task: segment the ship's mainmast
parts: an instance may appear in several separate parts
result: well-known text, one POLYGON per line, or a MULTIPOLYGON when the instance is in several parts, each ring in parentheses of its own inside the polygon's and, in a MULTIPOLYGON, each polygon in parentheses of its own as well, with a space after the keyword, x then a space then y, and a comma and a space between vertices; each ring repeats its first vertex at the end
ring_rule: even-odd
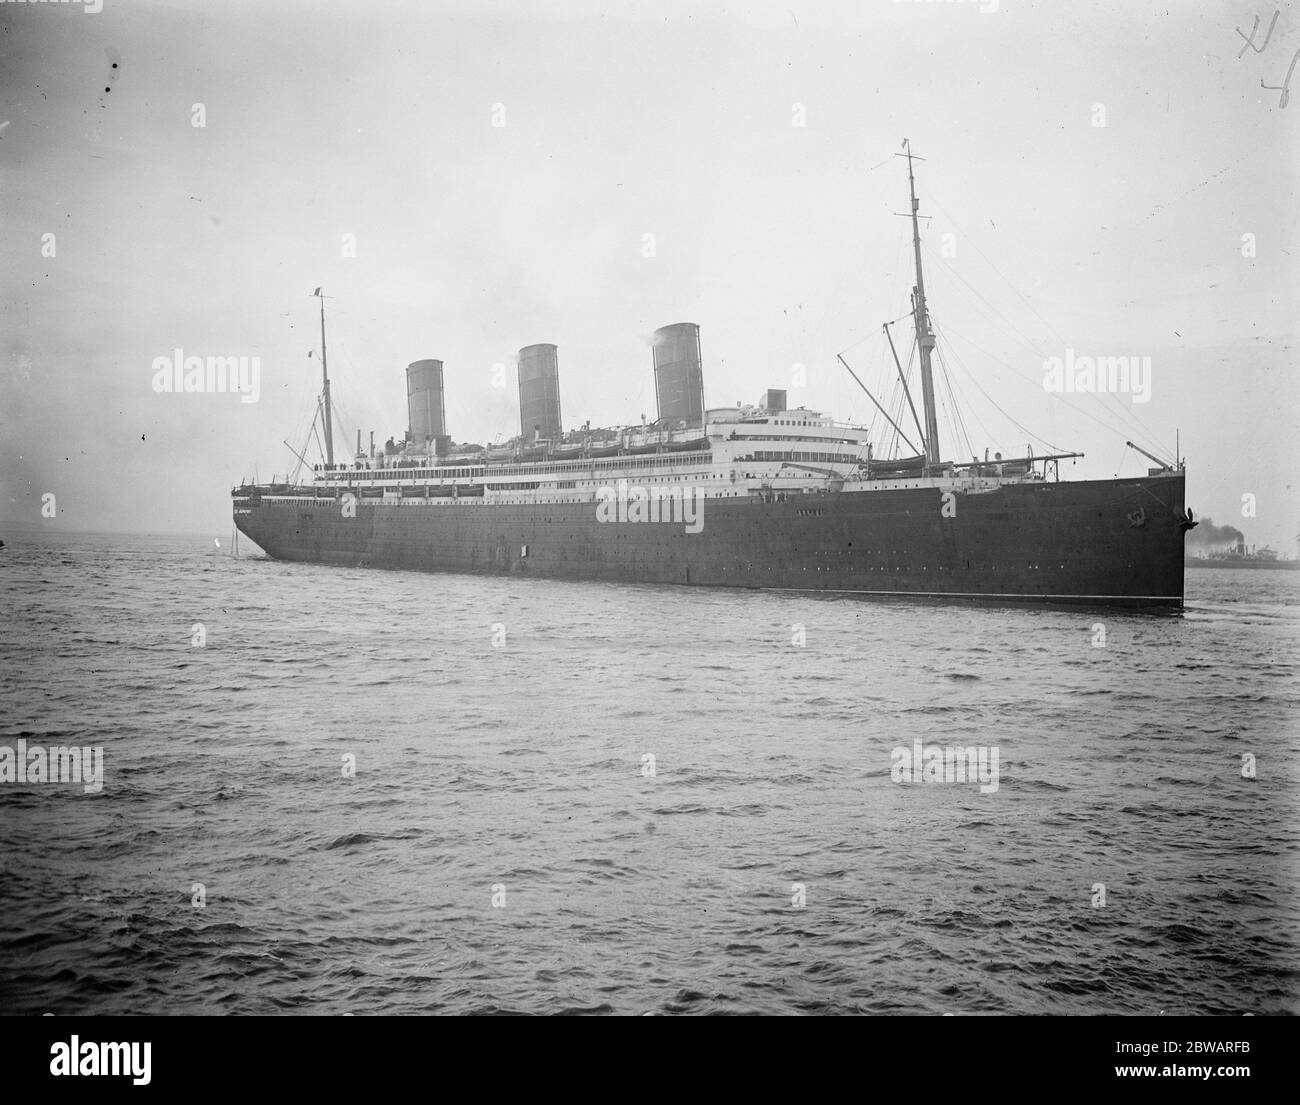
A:
POLYGON ((318 287, 314 293, 320 300, 321 336, 321 358, 323 378, 323 396, 324 428, 327 470, 332 470, 333 466, 332 420, 331 411, 330 386, 327 369, 325 331, 324 297, 322 293, 322 288, 318 287))
POLYGON ((927 467, 937 466, 940 460, 937 433, 937 420, 934 394, 931 355, 936 342, 929 321, 926 303, 921 256, 918 215, 919 203, 916 197, 910 145, 906 139, 904 143, 908 165, 916 277, 912 298, 914 323, 917 343, 920 352, 922 395, 925 421, 925 459, 927 467))

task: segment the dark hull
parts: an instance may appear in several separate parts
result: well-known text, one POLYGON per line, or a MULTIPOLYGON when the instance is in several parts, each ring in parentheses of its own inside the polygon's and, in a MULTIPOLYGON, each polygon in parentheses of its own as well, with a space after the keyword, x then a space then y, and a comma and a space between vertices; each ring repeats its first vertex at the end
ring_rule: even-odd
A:
POLYGON ((381 505, 363 500, 350 518, 338 502, 323 499, 284 502, 236 492, 236 525, 274 558, 336 565, 520 575, 572 580, 726 586, 997 602, 1036 602, 1178 610, 1183 606, 1184 478, 1179 475, 1125 480, 1007 485, 993 492, 957 494, 955 517, 944 517, 941 491, 931 488, 801 495, 770 503, 757 497, 706 499, 701 533, 689 534, 682 523, 597 522, 595 503, 381 505))
POLYGON ((1300 561, 1233 559, 1187 558, 1184 565, 1189 568, 1264 570, 1300 570, 1300 561))

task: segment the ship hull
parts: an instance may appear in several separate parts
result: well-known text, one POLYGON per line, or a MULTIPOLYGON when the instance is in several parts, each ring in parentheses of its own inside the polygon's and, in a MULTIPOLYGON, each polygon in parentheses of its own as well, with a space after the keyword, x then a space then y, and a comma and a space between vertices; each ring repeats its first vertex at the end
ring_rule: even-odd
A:
POLYGON ((1241 558, 1227 559, 1189 558, 1185 560, 1185 568, 1260 570, 1300 570, 1300 561, 1260 560, 1249 560, 1241 558))
POLYGON ((507 504, 408 501, 400 504, 235 494, 237 528, 274 558, 320 564, 510 575, 557 579, 737 587, 1000 603, 1023 602, 1179 610, 1183 604, 1184 479, 1181 474, 1126 480, 1004 484, 996 489, 947 495, 935 486, 793 495, 775 501, 754 495, 703 500, 697 533, 681 522, 599 521, 594 502, 507 504))

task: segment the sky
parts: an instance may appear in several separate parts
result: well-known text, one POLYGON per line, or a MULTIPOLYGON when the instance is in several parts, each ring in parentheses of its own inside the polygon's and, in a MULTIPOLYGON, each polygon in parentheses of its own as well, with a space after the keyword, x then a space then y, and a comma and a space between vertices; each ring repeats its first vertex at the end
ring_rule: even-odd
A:
MULTIPOLYGON (((904 138, 915 152, 928 300, 941 338, 939 447, 946 457, 1060 449, 1086 455, 1061 467, 1063 479, 1142 474, 1151 463, 1124 443, 1186 458, 1189 506, 1293 556, 1300 519, 1295 484, 1300 396, 1296 361, 1300 98, 1284 107, 1281 88, 1300 49, 1300 5, 1177 0, 918 2, 564 3, 121 0, 0 5, 0 523, 39 522, 48 493, 67 529, 230 534, 230 486, 290 472, 307 436, 320 386, 317 286, 326 291, 329 363, 342 451, 373 430, 379 442, 406 430, 405 365, 429 356, 445 361, 447 427, 455 440, 487 443, 519 432, 514 355, 533 342, 557 344, 565 426, 624 424, 655 417, 650 334, 669 322, 699 323, 708 406, 753 402, 769 387, 787 388, 790 402, 867 425, 875 409, 836 359, 841 355, 884 402, 897 392, 881 325, 907 314, 912 272, 904 138), (259 397, 155 391, 155 360, 182 355, 258 358, 259 397), (1150 396, 1048 392, 1044 364, 1067 355, 1150 358, 1150 396)), ((893 329, 904 359, 911 344, 906 318, 893 329)))

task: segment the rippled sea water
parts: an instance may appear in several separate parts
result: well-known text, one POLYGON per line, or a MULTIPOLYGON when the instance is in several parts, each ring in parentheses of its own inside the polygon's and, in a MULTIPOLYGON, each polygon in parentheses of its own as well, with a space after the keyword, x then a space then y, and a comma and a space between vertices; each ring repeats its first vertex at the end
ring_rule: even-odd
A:
POLYGON ((1300 1012, 1300 916, 1296 901, 1300 572, 1188 570, 1185 617, 870 602, 741 591, 572 583, 315 567, 228 556, 207 537, 91 535, 37 529, 6 532, 0 563, 0 744, 103 746, 104 786, 0 782, 0 1013, 822 1013, 1271 1014, 1300 1012), (997 748, 1000 786, 892 781, 891 751, 916 741, 997 748))

